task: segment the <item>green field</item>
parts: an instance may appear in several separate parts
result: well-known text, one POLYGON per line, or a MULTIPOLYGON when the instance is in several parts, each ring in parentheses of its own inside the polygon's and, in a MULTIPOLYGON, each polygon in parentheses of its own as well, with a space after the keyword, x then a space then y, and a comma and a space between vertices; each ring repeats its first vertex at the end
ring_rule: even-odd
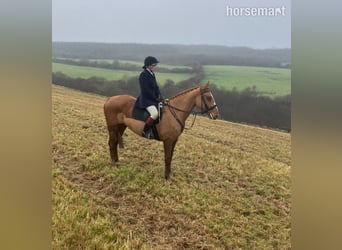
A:
MULTIPOLYGON (((250 88, 256 87, 257 94, 273 97, 287 95, 291 94, 291 69, 258 67, 236 66, 218 65, 204 65, 205 77, 202 83, 209 81, 217 86, 227 90, 234 90, 241 91, 249 87, 250 88)), ((89 78, 95 76, 104 78, 108 80, 119 80, 125 78, 138 76, 141 71, 116 70, 104 69, 92 67, 77 66, 57 63, 53 63, 52 68, 53 72, 61 72, 71 77, 89 78)), ((191 77, 191 74, 171 73, 156 72, 158 82, 162 85, 169 79, 176 83, 187 79, 191 77)), ((120 60, 119 62, 140 65, 141 63, 137 62, 120 60)), ((160 66, 172 69, 179 66, 164 65, 160 63, 160 66)), ((111 62, 113 60, 97 59, 93 61, 104 62, 111 62)), ((186 66, 180 66, 181 68, 186 66)))
MULTIPOLYGON (((140 71, 113 70, 92 67, 88 67, 71 65, 56 63, 52 63, 52 70, 54 73, 61 72, 70 77, 77 78, 89 78, 94 76, 103 78, 107 80, 119 80, 123 78, 140 76, 140 71)), ((191 74, 171 73, 162 73, 156 72, 158 82, 162 86, 168 79, 173 81, 176 83, 187 79, 191 77, 191 74)))
MULTIPOLYGON (((161 142, 142 138, 127 129, 123 137, 125 148, 119 148, 119 168, 112 168, 107 141, 108 134, 102 108, 107 97, 90 94, 53 85, 52 92, 52 249, 231 249, 291 249, 291 222, 290 218, 291 204, 290 179, 291 167, 291 134, 218 120, 213 121, 205 117, 198 117, 192 129, 187 130, 180 136, 173 155, 172 168, 173 174, 170 181, 164 180, 164 168, 163 147, 161 142)), ((190 126, 193 118, 189 117, 186 127, 190 126)))
MULTIPOLYGON (((87 61, 94 62, 103 63, 107 63, 111 64, 112 63, 115 61, 119 62, 121 64, 129 64, 137 66, 143 66, 143 62, 134 61, 130 60, 126 60, 104 59, 87 59, 87 61)), ((169 69, 180 68, 191 69, 191 67, 187 66, 173 65, 163 64, 162 61, 159 65, 160 67, 169 69)), ((62 59, 75 61, 77 62, 82 61, 82 59, 72 58, 56 58, 58 59, 62 59)))
POLYGON ((279 96, 291 94, 291 73, 290 69, 271 68, 259 67, 236 66, 218 65, 208 65, 204 66, 205 74, 205 81, 209 81, 220 87, 221 87, 227 90, 231 90, 234 88, 238 91, 244 90, 248 87, 253 88, 251 87, 256 86, 256 90, 262 95, 272 96, 279 96))

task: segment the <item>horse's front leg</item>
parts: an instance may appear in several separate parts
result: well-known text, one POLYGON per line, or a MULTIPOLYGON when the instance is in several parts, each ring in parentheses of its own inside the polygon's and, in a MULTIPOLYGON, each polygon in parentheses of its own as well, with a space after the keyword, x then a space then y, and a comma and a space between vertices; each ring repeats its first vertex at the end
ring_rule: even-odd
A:
POLYGON ((173 140, 166 140, 162 143, 164 143, 164 147, 165 169, 165 179, 169 179, 171 172, 171 163, 175 146, 177 141, 177 139, 173 140))

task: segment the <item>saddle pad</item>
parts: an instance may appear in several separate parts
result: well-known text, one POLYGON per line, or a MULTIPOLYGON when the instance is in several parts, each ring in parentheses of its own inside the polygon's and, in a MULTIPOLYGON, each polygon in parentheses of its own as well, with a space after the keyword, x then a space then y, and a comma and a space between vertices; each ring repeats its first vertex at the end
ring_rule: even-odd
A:
MULTIPOLYGON (((150 115, 146 109, 136 108, 138 107, 134 106, 132 112, 132 118, 136 119, 137 120, 143 121, 145 122, 150 115)), ((162 107, 159 111, 159 117, 155 122, 154 124, 158 124, 160 119, 162 119, 163 109, 162 107)))
POLYGON ((142 109, 135 107, 134 106, 132 113, 132 118, 136 119, 137 120, 143 121, 145 122, 149 116, 149 114, 147 110, 146 109, 142 109))
MULTIPOLYGON (((145 122, 150 115, 146 109, 141 109, 134 106, 132 113, 132 118, 138 120, 145 122)), ((157 129, 155 125, 159 123, 159 120, 161 119, 163 111, 162 113, 163 108, 158 112, 160 112, 160 119, 159 119, 157 119, 153 125, 151 127, 152 133, 153 131, 153 137, 150 139, 160 140, 159 137, 159 135, 157 129)))

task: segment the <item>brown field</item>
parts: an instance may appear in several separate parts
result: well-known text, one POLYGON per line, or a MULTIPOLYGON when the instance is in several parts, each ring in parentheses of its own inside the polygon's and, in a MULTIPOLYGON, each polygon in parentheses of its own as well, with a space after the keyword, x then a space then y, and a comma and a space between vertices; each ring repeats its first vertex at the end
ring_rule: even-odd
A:
MULTIPOLYGON (((198 117, 193 128, 184 131, 177 143, 172 164, 173 174, 169 182, 163 178, 164 172, 163 149, 161 142, 143 139, 127 129, 124 136, 125 149, 119 149, 120 164, 118 169, 112 169, 107 143, 108 137, 103 112, 104 97, 52 85, 53 112, 52 130, 53 178, 53 249, 290 249, 291 226, 290 221, 290 208, 291 136, 287 133, 218 120, 214 121, 204 117, 198 117)), ((189 116, 187 127, 191 124, 193 117, 189 116)))

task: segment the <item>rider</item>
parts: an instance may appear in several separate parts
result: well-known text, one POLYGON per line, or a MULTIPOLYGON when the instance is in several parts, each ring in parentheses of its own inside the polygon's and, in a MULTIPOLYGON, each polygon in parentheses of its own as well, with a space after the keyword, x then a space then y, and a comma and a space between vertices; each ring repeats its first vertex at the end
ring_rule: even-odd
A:
POLYGON ((150 138, 150 134, 149 131, 151 127, 155 121, 159 116, 158 110, 157 109, 158 101, 161 97, 161 95, 156 79, 154 72, 156 69, 156 67, 159 62, 156 58, 152 56, 145 57, 144 64, 143 69, 144 69, 141 73, 139 77, 140 91, 141 89, 140 95, 137 99, 136 103, 136 107, 147 110, 150 115, 145 122, 145 126, 141 135, 147 138, 150 138))

